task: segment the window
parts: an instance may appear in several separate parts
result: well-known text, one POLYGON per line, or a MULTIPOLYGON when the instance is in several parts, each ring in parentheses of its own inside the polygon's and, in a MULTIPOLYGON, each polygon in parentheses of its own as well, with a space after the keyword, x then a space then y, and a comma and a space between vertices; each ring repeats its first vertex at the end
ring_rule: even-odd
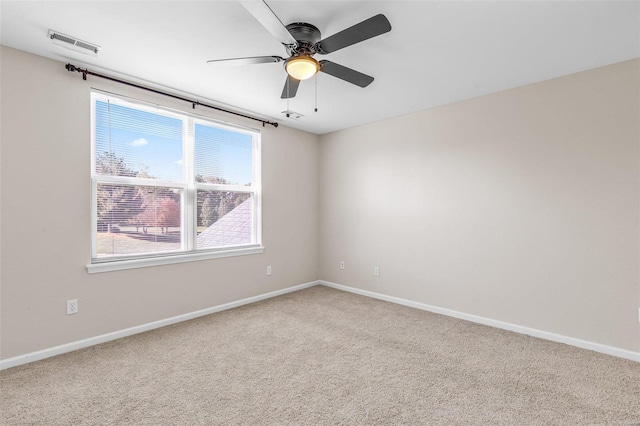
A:
POLYGON ((260 135, 257 131, 223 124, 195 116, 128 101, 93 91, 91 100, 92 114, 92 209, 93 226, 92 261, 87 267, 90 272, 138 267, 200 259, 261 252, 260 213, 260 135))

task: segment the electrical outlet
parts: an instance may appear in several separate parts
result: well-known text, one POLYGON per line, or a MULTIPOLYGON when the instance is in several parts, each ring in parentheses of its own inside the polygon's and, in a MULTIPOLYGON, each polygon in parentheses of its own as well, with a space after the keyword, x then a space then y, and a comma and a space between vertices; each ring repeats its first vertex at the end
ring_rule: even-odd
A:
POLYGON ((340 269, 343 270, 345 269, 345 263, 344 261, 340 261, 340 269))
POLYGON ((74 314, 78 313, 78 300, 76 299, 72 299, 74 300, 68 300, 66 303, 67 311, 67 315, 74 314))
POLYGON ((377 265, 375 268, 374 266, 374 276, 380 276, 380 269, 377 265))
POLYGON ((268 276, 272 275, 272 268, 271 266, 267 266, 266 273, 268 276))

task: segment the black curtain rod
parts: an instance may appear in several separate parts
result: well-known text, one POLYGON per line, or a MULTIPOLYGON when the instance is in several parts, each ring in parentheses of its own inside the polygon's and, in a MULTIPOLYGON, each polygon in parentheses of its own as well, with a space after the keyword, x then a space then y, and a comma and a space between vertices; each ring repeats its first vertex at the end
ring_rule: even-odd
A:
POLYGON ((186 98, 152 88, 147 87, 123 80, 90 71, 87 69, 83 69, 68 63, 64 67, 70 72, 77 72, 82 73, 83 80, 87 80, 87 75, 90 75, 105 79, 126 85, 145 90, 158 94, 191 103, 193 108, 195 109, 196 105, 207 107, 216 110, 260 122, 261 122, 264 128, 266 123, 278 128, 278 123, 265 120, 222 108, 186 98))

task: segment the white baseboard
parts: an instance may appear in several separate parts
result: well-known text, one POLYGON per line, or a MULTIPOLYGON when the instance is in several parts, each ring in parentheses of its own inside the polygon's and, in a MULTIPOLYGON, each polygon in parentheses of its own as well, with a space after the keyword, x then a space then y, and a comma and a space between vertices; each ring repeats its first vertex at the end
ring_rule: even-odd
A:
POLYGON ((394 303, 452 317, 497 328, 569 345, 605 354, 638 362, 640 362, 640 353, 566 336, 487 318, 452 310, 386 295, 325 281, 319 280, 320 284, 328 287, 394 303))
POLYGON ((247 298, 232 302, 161 320, 89 338, 26 354, 10 358, 4 360, 0 360, 0 370, 22 365, 91 346, 140 333, 177 323, 256 302, 318 285, 320 281, 314 281, 303 284, 247 298))
POLYGON ((634 361, 640 362, 640 352, 635 352, 535 329, 434 306, 334 283, 326 281, 318 280, 244 299, 157 321, 97 336, 38 351, 6 359, 0 361, 0 370, 22 365, 91 346, 166 326, 267 299, 318 285, 322 285, 344 291, 448 316, 552 341, 566 344, 634 361))

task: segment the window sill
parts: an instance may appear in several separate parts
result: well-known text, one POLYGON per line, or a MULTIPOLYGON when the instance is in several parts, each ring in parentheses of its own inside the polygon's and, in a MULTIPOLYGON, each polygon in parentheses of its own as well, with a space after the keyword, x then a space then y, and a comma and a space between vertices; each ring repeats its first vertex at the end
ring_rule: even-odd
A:
POLYGON ((89 274, 123 270, 164 265, 205 260, 219 258, 263 253, 265 247, 259 246, 253 247, 217 251, 193 253, 151 258, 111 261, 96 263, 92 263, 85 266, 89 274))

